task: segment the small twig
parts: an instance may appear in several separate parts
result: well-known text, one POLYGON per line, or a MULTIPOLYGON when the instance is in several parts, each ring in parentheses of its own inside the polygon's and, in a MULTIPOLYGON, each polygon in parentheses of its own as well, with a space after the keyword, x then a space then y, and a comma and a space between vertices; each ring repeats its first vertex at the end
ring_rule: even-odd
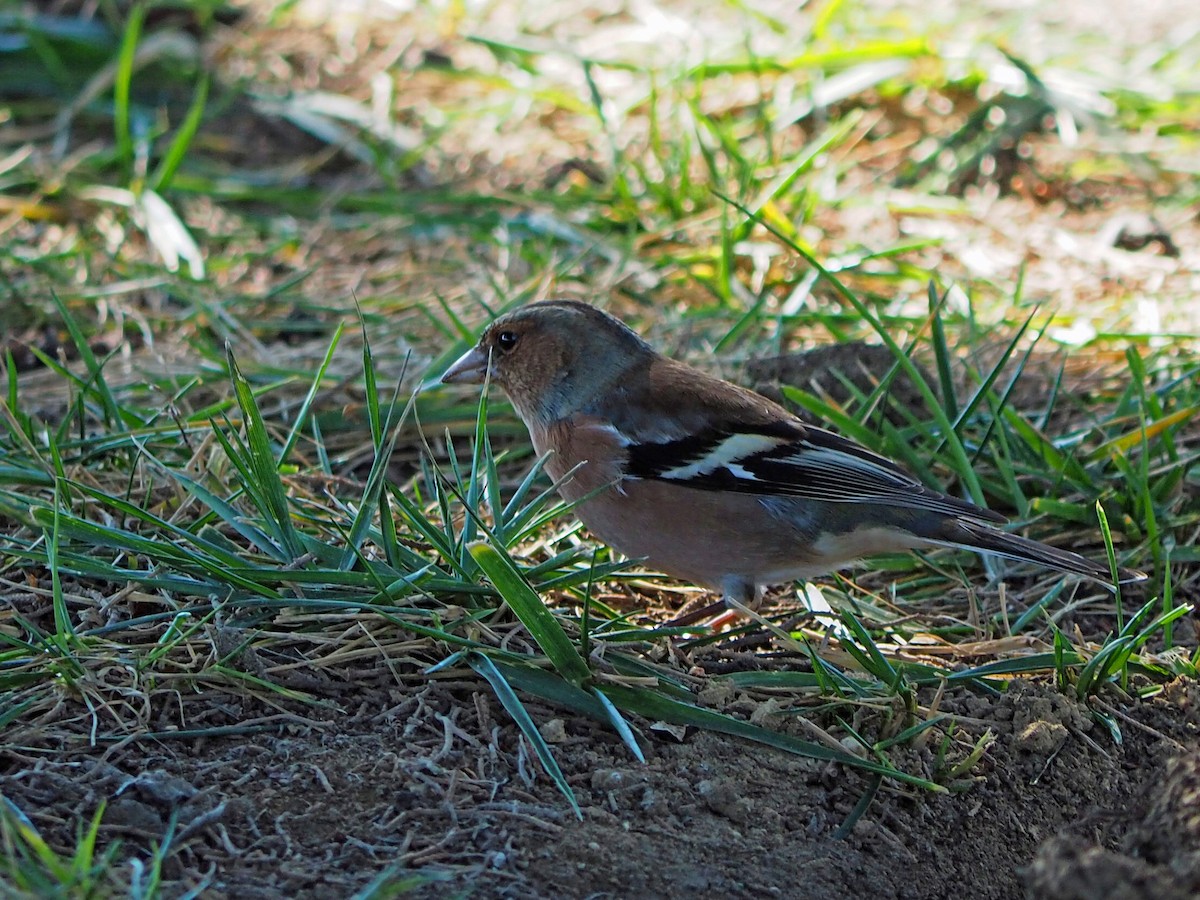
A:
POLYGON ((1129 725, 1171 745, 1180 752, 1188 750, 1185 745, 1154 728, 1133 718, 1097 697, 1093 697, 1091 701, 1105 712, 1118 718, 1129 725))

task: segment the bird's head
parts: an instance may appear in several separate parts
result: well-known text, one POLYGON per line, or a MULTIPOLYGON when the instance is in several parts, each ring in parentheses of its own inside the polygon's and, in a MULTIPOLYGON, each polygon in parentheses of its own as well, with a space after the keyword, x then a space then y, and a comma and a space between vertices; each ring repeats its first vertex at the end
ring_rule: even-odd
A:
POLYGON ((486 376, 505 390, 521 418, 528 423, 535 421, 546 424, 586 408, 593 399, 614 385, 639 361, 652 359, 654 352, 647 343, 621 321, 588 304, 569 300, 551 300, 526 305, 496 318, 483 332, 477 344, 448 368, 441 378, 443 383, 482 383, 486 376))

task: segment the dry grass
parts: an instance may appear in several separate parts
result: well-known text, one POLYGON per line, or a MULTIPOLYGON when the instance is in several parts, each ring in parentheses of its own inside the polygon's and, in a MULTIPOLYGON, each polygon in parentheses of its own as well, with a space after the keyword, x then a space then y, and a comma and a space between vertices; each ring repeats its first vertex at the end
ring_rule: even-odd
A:
MULTIPOLYGON (((1200 588, 1195 280, 1200 272, 1194 156, 1196 38, 1190 8, 1105 17, 1094 34, 1024 13, 963 16, 953 6, 831 5, 818 9, 573 4, 340 10, 302 2, 290 10, 151 11, 136 36, 119 13, 54 13, 82 31, 79 47, 32 23, 30 49, 0 57, 0 84, 13 99, 0 124, 0 317, 9 358, 0 382, 0 715, 5 743, 2 883, 14 895, 276 891, 386 892, 448 877, 495 893, 550 890, 552 876, 528 870, 542 836, 571 841, 572 810, 620 810, 623 793, 593 774, 645 752, 655 777, 737 746, 771 746, 794 755, 788 777, 820 779, 830 758, 847 767, 825 833, 851 832, 874 803, 984 787, 993 760, 1010 760, 1011 699, 975 703, 1019 676, 1057 684, 1052 725, 1101 744, 1149 728, 1168 746, 1185 725, 1151 700, 1173 676, 1195 677, 1198 641, 1190 608, 1200 588), (1101 500, 1120 556, 1154 572, 1145 593, 1126 595, 945 555, 888 559, 821 582, 822 616, 787 588, 760 623, 712 636, 662 626, 698 594, 609 559, 540 493, 522 431, 503 406, 422 385, 495 310, 560 291, 592 299, 632 319, 657 345, 739 379, 751 358, 889 337, 923 364, 935 404, 914 388, 874 389, 895 375, 892 351, 852 390, 793 378, 787 396, 947 489, 977 489, 1033 535, 1104 554, 1095 505, 1101 500), (481 567, 469 548, 486 528, 538 594, 481 567), (293 779, 311 755, 317 804, 254 774, 258 753, 279 779, 293 779), (56 118, 91 83, 98 99, 56 118), (332 845, 341 848, 326 882, 319 861, 332 845), (263 888, 283 859, 296 868, 263 888)), ((705 804, 745 830, 744 811, 709 784, 705 804)))

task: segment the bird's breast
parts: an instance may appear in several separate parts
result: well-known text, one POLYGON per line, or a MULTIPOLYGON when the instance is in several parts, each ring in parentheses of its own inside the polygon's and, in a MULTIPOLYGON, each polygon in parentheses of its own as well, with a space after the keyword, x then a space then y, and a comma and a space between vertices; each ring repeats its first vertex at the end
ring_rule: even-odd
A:
POLYGON ((531 428, 531 436, 535 450, 541 456, 550 453, 546 463, 546 471, 556 482, 565 479, 560 487, 560 494, 569 501, 574 501, 604 488, 618 489, 622 479, 628 441, 615 427, 602 421, 578 418, 556 422, 544 428, 531 428))

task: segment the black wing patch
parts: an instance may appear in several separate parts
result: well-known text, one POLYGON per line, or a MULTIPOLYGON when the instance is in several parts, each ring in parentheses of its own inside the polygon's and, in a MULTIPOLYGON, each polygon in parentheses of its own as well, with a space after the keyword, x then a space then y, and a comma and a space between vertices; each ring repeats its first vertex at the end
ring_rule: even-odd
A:
MULTIPOLYGON (((714 459, 714 453, 734 439, 743 437, 747 444, 747 456, 754 455, 756 447, 763 452, 798 441, 805 436, 807 430, 784 421, 734 431, 712 428, 669 441, 629 444, 627 471, 630 476, 640 478, 671 478, 675 480, 681 477, 666 474, 697 466, 706 460, 714 459)), ((699 480, 706 481, 709 474, 720 480, 726 477, 720 474, 722 467, 713 467, 705 474, 698 474, 699 480)), ((729 460, 740 459, 740 455, 729 455, 729 460)), ((734 477, 732 473, 726 469, 726 475, 734 477)))
POLYGON ((893 462, 845 438, 822 429, 780 422, 734 430, 712 429, 671 441, 628 445, 627 473, 630 477, 659 480, 703 490, 797 497, 835 503, 880 503, 923 509, 947 515, 965 515, 977 520, 1004 522, 1004 516, 931 490, 893 462))

